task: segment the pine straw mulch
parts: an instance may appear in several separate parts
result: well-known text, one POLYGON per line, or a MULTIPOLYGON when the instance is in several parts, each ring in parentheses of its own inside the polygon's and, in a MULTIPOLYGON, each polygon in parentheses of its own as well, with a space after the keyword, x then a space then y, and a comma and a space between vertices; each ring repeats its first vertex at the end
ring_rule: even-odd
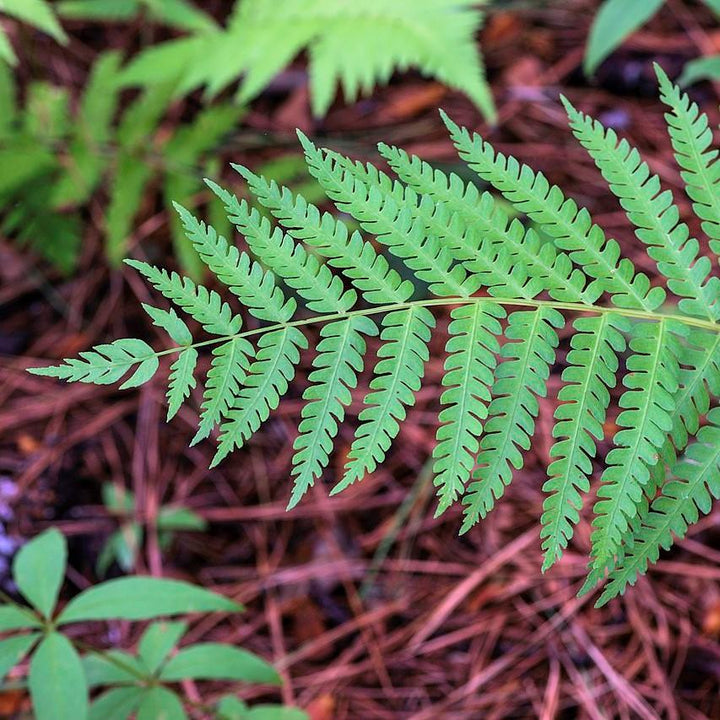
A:
MULTIPOLYGON (((443 332, 434 334, 426 385, 381 470, 342 494, 329 499, 327 490, 341 470, 360 403, 351 406, 328 477, 293 512, 286 513, 291 452, 307 364, 279 409, 248 446, 217 469, 208 472, 211 443, 188 449, 197 413, 186 408, 170 426, 165 425, 162 380, 123 394, 113 388, 58 385, 23 373, 26 366, 76 353, 96 343, 130 334, 165 342, 138 309, 152 294, 130 271, 109 273, 102 258, 98 214, 90 212, 81 271, 62 280, 4 241, 0 247, 0 491, 6 530, 0 550, 9 556, 13 538, 25 538, 55 523, 71 537, 71 572, 66 594, 95 581, 93 564, 101 543, 116 526, 100 505, 99 485, 109 481, 131 489, 138 499, 137 514, 150 528, 139 571, 191 579, 245 602, 248 612, 239 616, 197 619, 187 640, 214 639, 242 644, 272 660, 286 678, 280 697, 308 709, 313 720, 375 719, 636 718, 720 718, 720 512, 712 511, 628 593, 599 611, 592 608, 593 597, 575 598, 585 570, 590 525, 582 523, 563 562, 545 575, 540 573, 539 526, 554 400, 545 400, 527 463, 489 518, 459 539, 457 510, 435 519, 430 465, 443 360, 443 332), (181 502, 210 521, 207 533, 180 535, 168 554, 161 555, 152 527, 160 503, 181 502)), ((601 69, 596 83, 589 86, 578 72, 592 1, 507 10, 492 17, 482 37, 502 122, 490 131, 465 99, 410 75, 352 107, 338 105, 322 124, 309 120, 302 74, 288 74, 286 90, 260 97, 227 149, 227 158, 254 166, 295 146, 290 129, 298 125, 333 147, 371 160, 376 140, 397 143, 448 168, 462 171, 434 108, 444 106, 457 121, 485 132, 498 148, 541 170, 583 202, 645 272, 654 272, 583 150, 572 141, 557 95, 561 90, 578 106, 628 134, 682 203, 681 186, 668 146, 651 67, 655 59, 676 75, 684 60, 720 42, 707 13, 676 0, 601 69)), ((134 241, 134 252, 141 257, 146 243, 167 252, 166 217, 160 203, 151 199, 134 241)), ((122 623, 113 629, 80 628, 86 642, 132 646, 140 628, 122 623)), ((716 123, 716 95, 707 84, 693 94, 716 123)), ((189 697, 209 701, 225 687, 186 685, 189 697)), ((555 398, 568 344, 566 336, 549 384, 555 398)), ((11 717, 23 700, 0 697, 0 716, 11 717)), ((271 690, 237 688, 247 698, 271 697, 271 690)), ((448 317, 438 314, 441 331, 448 317)))

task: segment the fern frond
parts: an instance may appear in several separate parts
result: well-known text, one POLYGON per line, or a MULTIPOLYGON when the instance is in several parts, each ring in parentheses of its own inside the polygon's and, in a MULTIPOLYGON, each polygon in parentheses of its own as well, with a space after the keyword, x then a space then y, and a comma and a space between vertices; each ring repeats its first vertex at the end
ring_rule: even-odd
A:
MULTIPOLYGON (((260 264, 254 261, 245 253, 232 246, 210 226, 200 221, 188 211, 178 204, 174 203, 188 237, 209 270, 237 296, 252 315, 259 319, 278 323, 287 322, 294 314, 297 302, 292 298, 286 299, 281 289, 276 285, 274 275, 264 271, 260 264)), ((222 197, 225 191, 209 181, 208 185, 222 197)))
POLYGON ((645 486, 650 480, 649 468, 655 464, 658 452, 671 428, 675 404, 674 396, 678 388, 678 341, 665 319, 656 323, 635 325, 629 347, 634 353, 627 361, 628 374, 622 380, 627 390, 620 399, 621 412, 616 422, 620 428, 614 439, 615 446, 606 457, 607 468, 603 474, 594 511, 596 516, 593 522, 592 544, 593 568, 607 567, 620 546, 629 521, 635 516, 645 486))
POLYGON ((706 514, 710 512, 713 498, 720 499, 720 408, 714 408, 708 415, 708 425, 700 429, 696 441, 689 446, 685 455, 672 470, 673 479, 663 486, 661 494, 653 502, 649 512, 642 519, 642 526, 633 533, 631 546, 620 563, 610 574, 608 584, 596 605, 601 606, 623 591, 628 584, 633 585, 639 575, 645 573, 649 564, 657 561, 661 549, 668 549, 676 540, 685 537, 689 525, 696 523, 701 513, 706 514))
POLYGON ((549 478, 542 488, 548 495, 543 505, 541 536, 544 553, 543 572, 553 565, 561 556, 573 534, 573 526, 578 522, 582 501, 581 493, 589 493, 593 459, 596 452, 595 440, 601 441, 604 436, 603 426, 610 399, 609 389, 614 387, 619 364, 617 356, 625 350, 625 340, 622 333, 628 330, 628 322, 619 315, 608 313, 599 316, 579 318, 574 321, 573 326, 576 332, 571 341, 571 350, 567 357, 568 366, 561 376, 565 384, 559 392, 553 435, 557 440, 550 451, 550 456, 556 458, 548 468, 549 478))
POLYGON ((227 27, 221 30, 206 29, 191 36, 162 43, 140 53, 124 71, 124 81, 132 86, 175 82, 183 94, 205 85, 207 95, 215 95, 239 78, 243 79, 237 94, 238 101, 246 105, 300 52, 307 51, 311 104, 314 115, 321 116, 327 112, 340 85, 347 100, 354 101, 359 93, 368 93, 377 83, 387 83, 393 72, 413 67, 468 95, 490 121, 496 116, 492 96, 484 76, 484 66, 474 38, 483 18, 475 3, 468 0, 397 0, 390 4, 382 0, 367 0, 361 3, 339 3, 334 0, 286 0, 280 5, 270 0, 244 0, 236 5, 227 27))
MULTIPOLYGON (((319 313, 345 313, 352 307, 357 296, 353 289, 344 290, 342 281, 313 256, 308 254, 303 246, 294 242, 291 236, 285 234, 277 227, 273 228, 269 220, 261 215, 256 208, 251 208, 245 200, 240 200, 234 195, 214 184, 210 187, 215 190, 225 206, 229 219, 244 236, 252 252, 261 259, 276 275, 280 277, 305 300, 309 309, 319 313)), ((239 166, 233 166, 241 173, 245 170, 239 166)))
POLYGON ((176 272, 171 273, 141 261, 127 260, 125 262, 142 274, 165 297, 176 304, 202 325, 203 329, 210 334, 221 336, 235 335, 241 330, 242 320, 239 316, 233 316, 230 306, 215 292, 195 283, 189 278, 179 276, 176 272))
POLYGON ((112 384, 118 381, 136 365, 133 373, 119 388, 124 389, 135 387, 148 381, 158 369, 159 365, 157 354, 148 344, 139 339, 126 338, 95 346, 91 351, 80 352, 80 358, 65 359, 64 364, 42 368, 31 368, 27 371, 36 375, 58 378, 71 382, 81 382, 99 384, 112 384))
POLYGON ((509 342, 504 343, 500 354, 503 360, 497 367, 492 392, 493 400, 488 409, 489 419, 486 423, 477 460, 479 466, 463 498, 465 518, 460 532, 466 532, 481 518, 486 516, 493 508, 496 500, 500 499, 512 478, 512 470, 521 468, 523 463, 522 451, 529 449, 539 409, 537 398, 547 394, 546 384, 550 368, 555 360, 555 350, 559 342, 556 330, 564 326, 565 321, 562 315, 552 308, 539 308, 534 311, 516 311, 509 316, 505 336, 509 342))
POLYGON ((321 474, 328 462, 334 439, 345 414, 344 408, 352 401, 351 390, 357 386, 357 376, 363 369, 366 344, 363 335, 373 336, 377 334, 377 325, 369 318, 360 316, 327 324, 321 331, 321 340, 317 347, 318 354, 313 364, 314 369, 309 376, 311 384, 302 396, 307 402, 303 408, 298 437, 294 445, 293 472, 295 479, 289 507, 296 505, 308 489, 321 474))
POLYGON ((307 339, 296 327, 286 326, 285 328, 263 334, 260 338, 255 358, 248 368, 242 389, 236 394, 232 407, 228 410, 226 422, 222 422, 217 451, 210 465, 214 467, 235 448, 240 448, 268 417, 271 410, 275 409, 293 377, 300 358, 298 350, 307 348, 307 339))
POLYGON ((679 220, 679 211, 673 202, 670 190, 662 191, 658 175, 652 175, 648 166, 641 158, 639 152, 624 139, 619 140, 614 130, 604 128, 601 123, 576 110, 567 100, 563 99, 574 135, 587 150, 609 185, 610 190, 617 196, 629 219, 636 227, 635 233, 640 240, 649 246, 648 255, 656 261, 658 269, 667 279, 668 288, 681 298, 679 306, 684 313, 713 320, 720 318, 720 278, 710 277, 711 259, 699 254, 699 242, 694 238, 689 238, 688 226, 679 220))
POLYGON ((213 429, 233 406, 240 387, 245 381, 251 366, 251 361, 255 353, 253 346, 243 338, 233 338, 213 349, 213 358, 210 370, 208 372, 201 411, 198 431, 191 441, 191 446, 208 437, 213 429))
POLYGON ((681 453, 688 443, 688 435, 694 436, 698 431, 701 416, 706 415, 710 407, 711 396, 720 397, 720 335, 694 331, 686 340, 681 349, 680 361, 681 365, 679 378, 680 388, 676 396, 676 413, 673 420, 673 427, 670 434, 674 447, 681 453))
POLYGON ((168 423, 173 418, 196 385, 194 374, 198 359, 198 353, 195 348, 189 347, 181 352, 171 367, 167 392, 168 406, 167 419, 168 423))
POLYGON ((443 408, 439 415, 440 425, 437 432, 437 444, 433 452, 435 480, 439 501, 436 516, 445 511, 463 491, 473 469, 484 421, 488 414, 487 404, 492 400, 490 393, 499 345, 496 338, 503 331, 498 320, 505 317, 504 308, 488 303, 479 302, 458 307, 452 311, 448 331, 450 336, 446 345, 447 358, 442 383, 446 388, 440 399, 443 408))
POLYGON ((543 285, 539 279, 531 276, 523 261, 511 255, 505 245, 490 240, 481 221, 466 227, 458 215, 443 202, 435 202, 431 196, 419 194, 413 189, 393 180, 369 164, 364 165, 332 152, 333 158, 355 178, 364 184, 370 192, 376 191, 385 197, 391 197, 398 207, 410 208, 413 220, 421 223, 430 246, 447 251, 450 261, 457 261, 467 274, 467 279, 464 283, 468 291, 484 286, 492 296, 499 297, 532 299, 542 291, 543 285))
POLYGON ((551 237, 558 248, 568 251, 572 260, 589 276, 599 280, 601 287, 611 295, 613 303, 622 308, 639 308, 649 312, 658 308, 666 296, 662 288, 651 288, 647 276, 637 272, 630 260, 621 257, 620 248, 615 240, 608 240, 601 228, 593 223, 587 210, 578 208, 574 200, 567 198, 557 186, 551 186, 542 173, 536 173, 526 165, 520 165, 516 159, 495 151, 491 145, 475 133, 472 137, 467 130, 459 128, 447 115, 442 114, 459 154, 477 174, 502 193, 505 198, 539 225, 551 237))
POLYGON ((702 230, 710 237, 709 246, 715 254, 720 254, 720 163, 717 158, 719 150, 710 148, 712 141, 712 131, 709 126, 707 115, 700 112, 697 104, 691 101, 687 94, 671 83, 662 69, 655 63, 655 68, 659 81, 661 99, 672 111, 665 114, 671 141, 682 179, 685 183, 687 194, 693 202, 693 210, 702 221, 702 230))
POLYGON ((360 424, 350 449, 344 475, 332 490, 332 494, 336 494, 373 471, 382 462, 406 415, 406 409, 415 403, 415 393, 420 389, 425 363, 429 357, 427 346, 435 320, 427 308, 414 306, 404 310, 392 312, 384 317, 381 339, 384 343, 378 351, 379 361, 375 367, 370 389, 363 402, 364 407, 359 416, 360 424))
MULTIPOLYGON (((720 285, 659 182, 627 143, 568 106, 574 132, 596 161, 680 303, 661 308, 666 291, 651 284, 580 207, 542 176, 447 120, 455 145, 476 171, 534 224, 531 228, 512 218, 498 199, 395 148, 380 146, 399 179, 330 150, 319 149, 300 133, 310 171, 338 207, 360 223, 359 232, 271 180, 238 166, 251 195, 270 211, 273 221, 216 184, 208 182, 247 241, 249 252, 243 252, 179 205, 177 210, 194 252, 258 322, 249 330, 217 292, 143 262, 130 261, 168 300, 194 318, 211 337, 197 342, 176 310, 144 306, 156 326, 167 332, 176 346, 156 353, 144 341, 128 339, 98 346, 56 367, 32 370, 38 375, 105 384, 126 378, 125 387, 142 383, 154 374, 160 356, 173 355, 167 394, 171 418, 192 393, 199 348, 213 349, 194 443, 221 426, 213 466, 250 439, 288 390, 307 344, 304 327, 316 324, 321 327, 294 447, 292 507, 323 474, 367 354, 367 338, 381 330, 377 360, 344 469, 333 494, 371 474, 384 459, 422 385, 435 322, 432 307, 451 309, 433 462, 440 514, 459 499, 464 511, 463 533, 491 511, 523 464, 556 359, 560 330, 571 342, 557 404, 540 533, 545 571, 562 556, 571 540, 585 496, 589 494, 598 443, 604 436, 611 391, 622 377, 618 426, 593 506, 591 566, 582 593, 610 576, 603 603, 633 582, 720 494, 720 409, 711 409, 720 397, 720 285), (296 301, 283 293, 283 283, 299 297, 305 312, 295 317, 296 301), (406 265, 400 272, 391 266, 380 245, 406 265)), ((660 75, 664 98, 671 109, 671 138, 691 196, 703 220, 714 226, 715 155, 710 151, 706 119, 660 75)))
POLYGON ((309 164, 309 169, 328 195, 340 209, 354 217, 366 231, 373 234, 421 280, 430 284, 431 293, 438 295, 468 297, 478 288, 461 266, 453 265, 453 257, 446 248, 441 247, 437 238, 426 236, 422 223, 414 218, 410 208, 400 206, 392 196, 384 194, 376 188, 369 187, 353 176, 342 161, 332 154, 325 153, 322 165, 309 164))
MULTIPOLYGON (((574 268, 570 257, 549 242, 544 242, 532 228, 525 228, 517 218, 511 220, 489 191, 481 193, 473 183, 465 183, 455 174, 447 175, 416 156, 409 156, 404 150, 380 143, 379 150, 400 178, 418 192, 425 193, 444 206, 457 228, 456 233, 472 231, 507 257, 510 272, 518 272, 522 267, 540 290, 545 290, 555 300, 591 304, 595 303, 604 290, 597 281, 590 282, 580 269, 574 268)), ((478 272, 483 270, 465 262, 468 270, 478 272)), ((490 261, 489 266, 496 267, 496 263, 490 261)), ((500 273, 507 276, 508 269, 500 273)))
POLYGON ((172 340, 179 346, 186 346, 192 344, 192 335, 187 325, 177 314, 174 309, 165 310, 143 303, 142 307, 152 319, 154 325, 161 328, 166 331, 172 340))
MULTIPOLYGON (((405 302, 412 296, 414 289, 410 280, 403 280, 395 270, 389 267, 387 260, 356 232, 349 233, 346 225, 328 213, 321 213, 314 205, 308 204, 302 196, 294 196, 289 189, 279 187, 274 181, 268 182, 262 177, 251 174, 247 182, 255 196, 279 221, 291 236, 310 245, 319 253, 328 259, 331 266, 339 268, 362 293, 363 299, 372 304, 388 304, 405 302)), ((319 154, 314 145, 299 133, 308 157, 318 158, 319 154)))

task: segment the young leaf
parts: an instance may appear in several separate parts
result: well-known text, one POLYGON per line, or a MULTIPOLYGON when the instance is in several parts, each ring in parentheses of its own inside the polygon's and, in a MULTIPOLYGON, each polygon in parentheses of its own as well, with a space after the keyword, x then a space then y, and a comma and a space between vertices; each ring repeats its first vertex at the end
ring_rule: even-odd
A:
POLYGON ((162 616, 201 612, 238 612, 242 610, 242 606, 220 595, 184 582, 174 580, 155 578, 131 577, 111 580, 87 589, 70 601, 58 618, 58 624, 64 624, 86 620, 98 620, 117 619, 138 620, 149 619, 162 616))
POLYGON ((138 653, 139 658, 145 665, 150 673, 154 673, 187 630, 187 623, 181 622, 157 622, 150 625, 143 634, 139 642, 138 653))
POLYGON ((4 679, 8 672, 20 662, 21 662, 41 636, 40 633, 35 632, 24 635, 17 635, 0 640, 0 681, 4 679))
POLYGON ((24 597, 46 618, 50 618, 54 610, 65 573, 67 557, 67 546, 64 536, 56 529, 52 528, 43 532, 20 549, 13 562, 13 577, 24 597))
POLYGON ((89 704, 88 697, 88 689, 80 657, 74 647, 66 637, 56 632, 51 632, 42 641, 33 655, 30 666, 28 683, 35 713, 37 720, 80 720, 87 717, 89 704))
POLYGON ((666 0, 643 0, 639 2, 628 3, 624 0, 605 0, 595 16, 590 32, 583 65, 586 75, 592 75, 605 58, 613 52, 627 37, 653 17, 662 6, 666 0))
POLYGON ((42 627, 40 621, 30 610, 12 605, 2 605, 0 608, 0 632, 6 632, 11 630, 42 627))
POLYGON ((88 720, 127 720, 137 708, 145 691, 139 687, 124 687, 111 689, 98 697, 92 704, 89 711, 88 720))
POLYGON ((254 654, 231 645, 215 643, 200 643, 181 650, 169 660, 160 673, 160 679, 170 682, 188 679, 205 680, 234 680, 251 683, 280 684, 280 679, 273 667, 254 654))
POLYGON ((153 687, 145 691, 140 703, 137 714, 137 720, 187 720, 187 716, 183 708, 182 703, 175 693, 163 687, 153 687))
POLYGON ((89 688, 101 685, 136 685, 148 676, 149 672, 137 658, 126 652, 119 650, 109 650, 102 653, 93 653, 85 656, 82 660, 86 678, 89 688))

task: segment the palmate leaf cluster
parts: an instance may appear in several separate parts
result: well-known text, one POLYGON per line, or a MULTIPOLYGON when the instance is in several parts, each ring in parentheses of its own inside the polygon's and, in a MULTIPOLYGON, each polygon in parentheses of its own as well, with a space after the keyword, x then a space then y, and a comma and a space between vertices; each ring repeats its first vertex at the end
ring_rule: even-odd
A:
MULTIPOLYGON (((61 607, 60 594, 67 568, 67 544, 63 535, 55 528, 45 531, 23 546, 13 559, 13 581, 26 604, 11 602, 0 604, 0 682, 3 686, 11 669, 27 662, 27 682, 34 716, 38 720, 125 720, 130 717, 175 720, 187 720, 190 716, 185 707, 189 703, 175 689, 183 681, 229 681, 278 685, 281 679, 275 670, 260 657, 234 645, 212 642, 179 645, 189 625, 182 621, 151 622, 140 637, 136 655, 117 648, 106 650, 79 649, 76 637, 77 624, 102 621, 139 621, 200 612, 238 613, 243 607, 225 597, 182 581, 145 577, 123 577, 89 587, 61 607), (90 693, 101 688, 102 692, 91 702, 90 693)), ((203 707, 204 716, 225 720, 307 720, 307 714, 295 708, 261 704, 250 708, 233 695, 227 695, 214 707, 203 707)))
MULTIPOLYGON (((539 174, 444 117, 460 157, 532 225, 511 217, 495 196, 383 143, 378 149, 398 178, 301 139, 309 168, 336 207, 356 220, 356 230, 286 189, 237 165, 251 195, 274 216, 275 223, 227 190, 209 182, 248 247, 244 252, 179 205, 177 209, 190 241, 215 278, 229 290, 223 295, 141 261, 129 261, 166 299, 205 330, 198 342, 175 310, 146 307, 156 324, 166 329, 177 347, 155 353, 141 340, 116 340, 55 367, 32 370, 37 374, 88 382, 113 382, 125 376, 125 387, 149 380, 161 356, 172 356, 168 396, 171 416, 193 391, 199 348, 211 349, 212 361, 202 396, 197 442, 220 428, 213 466, 244 445, 277 406, 309 345, 309 326, 321 325, 295 445, 291 507, 325 474, 333 444, 361 372, 372 364, 372 377, 336 493, 372 473, 384 459, 420 389, 435 323, 434 306, 451 308, 436 446, 433 455, 439 514, 460 501, 465 532, 493 509, 523 466, 525 451, 531 447, 552 367, 564 362, 560 392, 544 406, 556 405, 541 527, 546 569, 555 563, 569 544, 587 494, 594 494, 588 590, 608 576, 603 602, 625 590, 720 494, 720 410, 711 408, 720 391, 720 287, 699 240, 691 237, 671 196, 630 144, 565 102, 572 132, 587 150, 620 203, 670 293, 649 280, 576 202, 539 174), (598 481, 595 472, 600 442, 612 442, 598 481), (376 361, 367 358, 367 338, 380 335, 376 361), (614 437, 608 437, 610 405, 619 407, 614 437), (563 358, 560 331, 570 344, 563 358)), ((706 117, 657 68, 671 141, 688 194, 714 252, 720 248, 720 172, 706 117)))

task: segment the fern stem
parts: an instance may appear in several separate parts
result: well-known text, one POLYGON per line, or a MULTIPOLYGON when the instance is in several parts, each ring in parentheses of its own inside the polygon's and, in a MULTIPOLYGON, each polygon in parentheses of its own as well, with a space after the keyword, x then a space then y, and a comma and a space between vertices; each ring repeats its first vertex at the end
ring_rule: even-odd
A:
POLYGON ((332 314, 314 316, 285 323, 279 323, 241 332, 233 335, 223 336, 187 345, 173 347, 156 353, 157 357, 179 352, 189 347, 199 348, 219 344, 235 338, 247 338, 290 327, 302 327, 315 324, 322 324, 346 318, 361 316, 370 316, 418 307, 452 306, 486 302, 508 307, 552 308, 559 311, 599 314, 612 314, 651 322, 672 321, 720 334, 720 323, 713 322, 678 314, 664 314, 626 308, 596 306, 577 303, 547 300, 504 298, 472 296, 474 297, 452 297, 424 299, 332 314))

